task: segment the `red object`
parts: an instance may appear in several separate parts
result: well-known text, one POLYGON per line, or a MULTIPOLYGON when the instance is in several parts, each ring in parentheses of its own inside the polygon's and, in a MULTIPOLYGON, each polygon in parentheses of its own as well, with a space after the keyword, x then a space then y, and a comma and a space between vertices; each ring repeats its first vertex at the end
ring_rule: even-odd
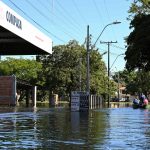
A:
POLYGON ((144 103, 143 101, 144 105, 148 105, 148 100, 146 99, 144 99, 144 103))

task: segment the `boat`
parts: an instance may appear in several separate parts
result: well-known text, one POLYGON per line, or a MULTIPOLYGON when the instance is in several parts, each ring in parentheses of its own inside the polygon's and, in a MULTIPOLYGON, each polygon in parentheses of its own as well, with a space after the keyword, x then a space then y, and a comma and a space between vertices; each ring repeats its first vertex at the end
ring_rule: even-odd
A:
POLYGON ((150 106, 148 105, 144 105, 136 104, 132 104, 132 107, 135 109, 139 108, 143 109, 147 109, 150 108, 150 106))
POLYGON ((139 106, 139 108, 146 109, 150 108, 149 107, 149 105, 141 105, 143 106, 139 106))
POLYGON ((132 104, 132 107, 135 109, 139 108, 139 104, 132 104))
POLYGON ((148 105, 148 98, 147 100, 143 94, 143 98, 142 96, 140 100, 135 98, 133 101, 133 105, 132 103, 134 109, 140 108, 145 109, 147 109, 150 105, 148 105))

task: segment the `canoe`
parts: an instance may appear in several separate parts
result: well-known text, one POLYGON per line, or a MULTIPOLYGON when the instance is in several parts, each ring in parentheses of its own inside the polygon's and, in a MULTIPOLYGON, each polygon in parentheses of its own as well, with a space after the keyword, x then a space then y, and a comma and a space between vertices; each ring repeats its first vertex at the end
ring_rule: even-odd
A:
POLYGON ((135 109, 139 108, 139 105, 138 104, 134 104, 131 106, 135 109))
POLYGON ((150 105, 142 105, 134 104, 131 106, 135 109, 139 108, 146 109, 150 108, 150 105))
POLYGON ((139 108, 146 109, 150 108, 149 107, 149 105, 142 105, 144 106, 139 106, 139 108))

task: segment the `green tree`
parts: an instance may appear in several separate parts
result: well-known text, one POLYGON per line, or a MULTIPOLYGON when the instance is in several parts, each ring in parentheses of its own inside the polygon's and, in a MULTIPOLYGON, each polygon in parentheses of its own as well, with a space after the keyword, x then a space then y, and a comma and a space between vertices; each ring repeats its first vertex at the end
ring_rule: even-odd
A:
POLYGON ((150 50, 149 42, 150 44, 150 25, 149 27, 150 21, 150 1, 148 0, 134 0, 129 10, 129 14, 130 14, 128 19, 131 21, 130 24, 130 29, 132 29, 132 31, 126 39, 127 45, 127 49, 125 58, 126 60, 126 67, 130 72, 131 70, 131 74, 134 73, 134 74, 133 78, 128 78, 132 81, 128 82, 127 83, 127 89, 131 92, 135 92, 135 91, 140 93, 143 92, 147 93, 148 92, 150 88, 149 87, 150 81, 149 83, 150 75, 149 77, 150 65, 150 59, 149 57, 150 53, 149 48, 150 50))
POLYGON ((150 56, 149 58, 150 53, 149 48, 150 50, 150 44, 149 46, 150 38, 150 25, 149 27, 150 21, 150 15, 138 15, 134 17, 134 18, 131 22, 131 24, 134 29, 130 34, 127 39, 127 47, 126 56, 125 58, 127 62, 126 63, 126 68, 129 70, 133 70, 137 68, 140 69, 150 70, 150 56))
POLYGON ((126 68, 129 70, 133 70, 137 68, 147 70, 147 71, 150 70, 150 58, 148 57, 150 53, 149 51, 150 33, 150 25, 149 27, 150 21, 150 1, 148 0, 134 0, 129 10, 129 14, 130 14, 128 19, 131 21, 130 24, 130 29, 132 29, 132 31, 128 37, 126 38, 127 44, 126 58, 125 56, 126 61, 126 68))
POLYGON ((34 84, 38 83, 38 79, 37 81, 38 76, 38 72, 42 71, 41 70, 41 66, 42 67, 40 63, 36 62, 35 60, 27 59, 17 59, 8 57, 5 60, 1 60, 0 63, 0 74, 3 75, 14 75, 18 78, 23 80, 27 80, 29 83, 33 83, 34 84))
POLYGON ((106 75, 106 71, 107 73, 106 67, 104 61, 102 61, 102 57, 98 51, 99 50, 93 50, 92 52, 91 50, 90 57, 90 83, 91 93, 94 94, 101 94, 105 93, 105 95, 108 91, 107 92, 108 82, 108 77, 106 75))
MULTIPOLYGON (((48 56, 38 56, 36 60, 40 61, 43 66, 43 71, 42 71, 45 76, 45 86, 48 87, 49 91, 52 91, 60 95, 66 95, 70 94, 71 91, 74 91, 79 90, 80 86, 80 82, 79 80, 81 76, 81 87, 82 91, 86 91, 86 51, 84 47, 84 46, 79 45, 78 42, 73 40, 69 42, 69 43, 65 45, 61 45, 53 47, 53 53, 48 56)), ((106 93, 106 87, 108 79, 106 75, 106 68, 105 64, 102 60, 102 58, 100 54, 97 50, 92 50, 90 53, 90 76, 91 94, 99 94, 106 93)))
MULTIPOLYGON (((80 73, 82 74, 82 82, 84 79, 85 73, 83 72, 82 71, 85 69, 83 63, 79 68, 79 59, 83 57, 85 58, 84 56, 83 47, 79 46, 77 42, 75 41, 71 41, 66 45, 61 45, 53 47, 53 53, 46 57, 47 56, 38 56, 37 60, 41 62, 43 65, 43 73, 45 76, 45 81, 46 79, 45 86, 50 90, 48 91, 52 91, 60 95, 66 95, 70 94, 71 91, 75 90, 79 90, 79 75, 80 73), (81 72, 80 72, 80 68, 81 70, 81 72)), ((84 89, 84 85, 82 85, 83 90, 84 89)))
POLYGON ((150 0, 132 0, 133 2, 132 1, 131 6, 128 12, 130 13, 129 18, 131 17, 132 18, 137 15, 142 14, 149 14, 150 12, 150 0))
MULTIPOLYGON (((8 57, 7 59, 3 60, 0 61, 0 75, 7 76, 15 75, 17 79, 17 82, 20 79, 27 82, 27 84, 35 85, 36 84, 40 85, 40 83, 38 79, 38 73, 41 72, 42 65, 34 60, 28 59, 20 59, 10 58, 8 57)), ((25 86, 19 84, 18 82, 17 84, 17 90, 19 90, 20 96, 20 97, 19 101, 23 100, 26 94, 26 90, 25 86)), ((39 99, 39 96, 38 97, 39 99)))
POLYGON ((125 70, 117 72, 116 72, 114 76, 113 75, 113 79, 117 82, 118 78, 117 79, 117 75, 119 72, 119 76, 120 80, 119 78, 120 83, 124 85, 125 87, 126 85, 126 92, 133 95, 136 93, 138 94, 143 93, 146 95, 147 95, 147 91, 149 91, 150 87, 149 78, 150 80, 150 72, 146 72, 132 71, 125 70))

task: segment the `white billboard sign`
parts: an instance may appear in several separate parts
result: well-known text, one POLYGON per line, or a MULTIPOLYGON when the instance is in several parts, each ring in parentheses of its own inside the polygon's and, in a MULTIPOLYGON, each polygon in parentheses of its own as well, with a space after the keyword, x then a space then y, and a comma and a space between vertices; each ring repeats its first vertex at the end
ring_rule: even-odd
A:
POLYGON ((71 111, 79 111, 80 107, 80 94, 76 92, 72 92, 71 95, 71 111))
POLYGON ((32 25, 32 24, 27 21, 22 17, 19 15, 13 10, 5 4, 0 0, 0 26, 1 26, 5 28, 15 34, 29 42, 45 51, 49 53, 53 52, 52 51, 52 41, 49 37, 44 34, 39 30, 32 25))

